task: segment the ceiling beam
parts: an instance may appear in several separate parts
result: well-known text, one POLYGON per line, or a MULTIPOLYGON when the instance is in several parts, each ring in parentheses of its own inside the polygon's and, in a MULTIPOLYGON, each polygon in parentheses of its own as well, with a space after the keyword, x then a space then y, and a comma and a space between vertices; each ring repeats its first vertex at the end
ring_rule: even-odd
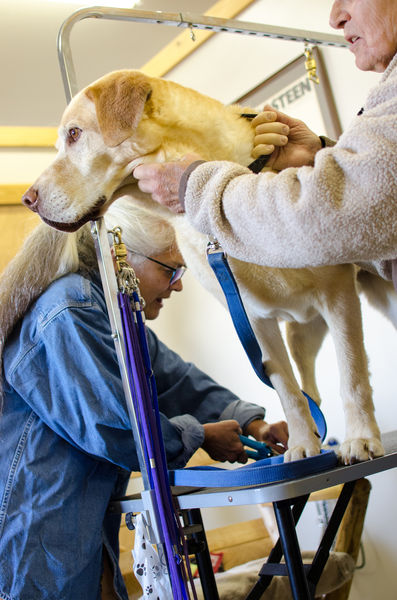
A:
POLYGON ((21 205, 21 199, 26 190, 30 187, 31 183, 25 183, 13 184, 0 184, 0 206, 13 205, 21 205))
POLYGON ((22 148, 26 147, 49 148, 53 148, 57 138, 57 128, 55 127, 15 126, 0 126, 0 147, 18 147, 22 148))

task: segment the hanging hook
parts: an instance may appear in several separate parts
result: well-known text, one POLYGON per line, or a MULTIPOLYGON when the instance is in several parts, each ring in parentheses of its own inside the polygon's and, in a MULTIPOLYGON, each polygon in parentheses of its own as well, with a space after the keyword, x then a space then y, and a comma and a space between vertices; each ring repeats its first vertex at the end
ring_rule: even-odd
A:
POLYGON ((189 23, 190 35, 191 40, 194 42, 196 41, 196 37, 193 29, 193 24, 191 23, 189 23))
POLYGON ((179 12, 179 16, 180 20, 177 26, 179 26, 178 27, 182 25, 187 24, 190 30, 190 37, 193 42, 197 41, 196 40, 196 37, 193 29, 193 25, 191 22, 189 23, 185 21, 181 12, 179 12))
POLYGON ((319 85, 320 81, 317 75, 317 64, 312 52, 312 48, 309 47, 307 43, 305 46, 304 53, 306 57, 305 64, 305 68, 308 74, 309 79, 315 83, 319 85))

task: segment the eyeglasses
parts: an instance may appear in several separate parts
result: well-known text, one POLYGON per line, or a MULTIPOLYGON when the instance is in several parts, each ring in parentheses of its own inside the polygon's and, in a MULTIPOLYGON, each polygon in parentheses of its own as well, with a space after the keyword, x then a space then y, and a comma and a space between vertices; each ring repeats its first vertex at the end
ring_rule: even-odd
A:
POLYGON ((169 284, 170 286, 174 284, 182 278, 187 269, 185 265, 178 267, 173 267, 155 259, 145 255, 139 253, 134 251, 128 251, 135 254, 143 257, 150 261, 160 265, 170 271, 170 277, 169 284))

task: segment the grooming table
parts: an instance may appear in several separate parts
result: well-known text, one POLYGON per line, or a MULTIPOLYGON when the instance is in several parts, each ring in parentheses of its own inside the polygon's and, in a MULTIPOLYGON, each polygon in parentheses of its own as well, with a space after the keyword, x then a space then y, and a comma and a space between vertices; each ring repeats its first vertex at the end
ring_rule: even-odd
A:
MULTIPOLYGON (((204 596, 206 600, 215 600, 219 598, 206 543, 205 533, 201 518, 200 509, 209 507, 238 506, 272 502, 274 508, 280 537, 258 575, 258 581, 245 600, 258 600, 270 583, 273 575, 288 575, 294 600, 313 600, 315 596, 315 589, 329 555, 330 549, 348 504, 357 480, 392 468, 397 467, 397 430, 381 435, 385 450, 385 456, 368 461, 348 466, 338 466, 331 470, 302 478, 277 483, 234 488, 193 488, 173 487, 172 492, 181 513, 187 533, 192 536, 195 543, 195 549, 204 596), (337 484, 344 484, 342 490, 311 565, 303 565, 296 530, 296 525, 311 493, 337 484), (284 554, 285 564, 279 564, 284 554)), ((146 491, 141 494, 132 495, 113 502, 109 508, 111 512, 119 513, 147 511, 146 491)))

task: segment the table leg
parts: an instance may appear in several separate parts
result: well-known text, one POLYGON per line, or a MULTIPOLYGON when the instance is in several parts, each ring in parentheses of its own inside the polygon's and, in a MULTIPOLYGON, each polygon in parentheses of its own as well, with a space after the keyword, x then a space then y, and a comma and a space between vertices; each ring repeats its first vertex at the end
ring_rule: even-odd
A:
POLYGON ((184 511, 184 520, 188 522, 189 525, 194 525, 198 526, 197 530, 192 533, 191 536, 195 543, 195 555, 200 579, 204 598, 206 600, 219 600, 219 596, 218 592, 210 555, 200 509, 197 508, 184 511))
MULTIPOLYGON (((279 564, 283 555, 283 549, 281 541, 281 538, 279 538, 269 555, 267 562, 262 567, 259 573, 259 578, 257 583, 255 584, 246 597, 246 600, 259 600, 262 596, 264 592, 269 586, 274 575, 283 575, 287 576, 287 569, 285 565, 281 565, 279 564)), ((292 515, 294 526, 294 530, 303 511, 309 497, 309 493, 307 495, 299 497, 287 502, 290 507, 292 504, 292 515)))
POLYGON ((273 503, 281 541, 289 578, 292 593, 294 600, 312 600, 313 596, 310 594, 307 578, 306 578, 296 531, 294 519, 292 514, 290 501, 283 500, 273 503))

